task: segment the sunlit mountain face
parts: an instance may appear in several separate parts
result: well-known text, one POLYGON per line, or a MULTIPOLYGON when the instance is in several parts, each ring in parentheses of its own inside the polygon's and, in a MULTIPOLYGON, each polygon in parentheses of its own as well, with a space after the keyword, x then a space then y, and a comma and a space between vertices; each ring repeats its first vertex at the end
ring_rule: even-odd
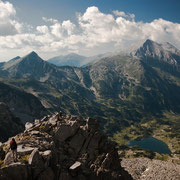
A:
POLYGON ((21 58, 16 58, 5 63, 1 67, 1 80, 21 88, 25 91, 34 95, 38 98, 47 110, 53 112, 60 110, 67 113, 78 114, 84 116, 88 116, 97 117, 102 120, 102 126, 104 130, 111 134, 119 130, 124 126, 128 126, 133 123, 140 122, 144 119, 155 116, 162 116, 165 111, 179 113, 180 109, 180 98, 179 94, 180 90, 179 84, 180 80, 179 61, 180 57, 179 52, 175 47, 168 43, 160 44, 150 40, 147 40, 136 50, 127 54, 122 54, 108 56, 97 60, 84 67, 77 67, 65 66, 59 67, 51 64, 45 61, 37 55, 37 53, 33 52, 21 58))

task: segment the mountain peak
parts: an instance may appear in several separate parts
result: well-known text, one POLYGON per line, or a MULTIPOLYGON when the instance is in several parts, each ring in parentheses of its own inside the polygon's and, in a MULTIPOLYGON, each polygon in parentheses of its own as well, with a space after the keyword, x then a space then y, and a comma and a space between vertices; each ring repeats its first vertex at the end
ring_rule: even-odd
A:
POLYGON ((34 51, 30 52, 27 56, 33 56, 34 57, 39 55, 34 51))
POLYGON ((160 56, 158 55, 162 53, 159 53, 163 50, 162 49, 161 45, 149 39, 147 39, 139 49, 138 48, 135 54, 137 56, 153 56, 151 57, 160 56))
POLYGON ((175 59, 173 54, 178 54, 178 49, 174 47, 174 46, 169 43, 164 43, 160 44, 149 39, 148 38, 140 48, 136 50, 135 55, 135 56, 143 58, 146 58, 144 59, 151 57, 149 58, 157 59, 162 61, 167 62, 170 64, 176 65, 177 63, 176 59, 175 59))
POLYGON ((39 56, 35 51, 33 51, 31 52, 22 58, 24 60, 32 62, 33 61, 42 60, 39 56))
POLYGON ((149 44, 156 43, 150 39, 148 39, 143 43, 145 44, 149 44))
POLYGON ((149 39, 148 39, 143 43, 142 47, 147 47, 151 48, 156 47, 156 48, 161 45, 157 43, 156 42, 149 39))

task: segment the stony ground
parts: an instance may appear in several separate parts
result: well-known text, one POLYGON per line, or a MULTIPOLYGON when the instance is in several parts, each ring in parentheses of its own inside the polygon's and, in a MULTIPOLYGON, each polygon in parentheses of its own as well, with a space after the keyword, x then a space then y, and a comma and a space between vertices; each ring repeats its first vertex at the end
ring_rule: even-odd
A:
POLYGON ((134 180, 180 180, 180 165, 169 162, 167 162, 159 160, 152 160, 145 158, 136 158, 132 159, 122 159, 121 165, 130 173, 134 180))

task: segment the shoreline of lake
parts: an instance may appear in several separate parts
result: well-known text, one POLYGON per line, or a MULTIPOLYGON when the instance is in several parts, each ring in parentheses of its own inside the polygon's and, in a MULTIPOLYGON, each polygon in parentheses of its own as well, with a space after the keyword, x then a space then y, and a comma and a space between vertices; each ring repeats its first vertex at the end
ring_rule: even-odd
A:
POLYGON ((141 149, 150 150, 153 152, 156 152, 162 154, 170 154, 172 153, 170 149, 166 143, 152 136, 147 137, 143 138, 137 140, 129 141, 127 145, 127 146, 131 147, 132 146, 137 146, 141 148, 141 149))

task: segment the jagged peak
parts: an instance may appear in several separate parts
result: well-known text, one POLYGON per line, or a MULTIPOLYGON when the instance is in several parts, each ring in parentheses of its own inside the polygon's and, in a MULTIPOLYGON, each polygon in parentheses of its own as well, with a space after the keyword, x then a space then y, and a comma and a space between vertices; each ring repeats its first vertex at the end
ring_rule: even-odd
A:
POLYGON ((156 42, 152 40, 148 39, 143 43, 142 47, 151 47, 151 48, 156 46, 156 48, 159 47, 161 47, 159 46, 161 45, 156 42))
POLYGON ((31 52, 26 56, 38 56, 38 55, 35 51, 33 51, 31 52))
POLYGON ((147 49, 154 49, 155 47, 159 47, 159 45, 161 45, 156 42, 150 39, 147 39, 143 41, 140 41, 132 46, 129 51, 131 55, 135 56, 133 55, 137 56, 138 53, 139 55, 139 51, 140 51, 144 50, 143 51, 147 49))
POLYGON ((143 43, 146 44, 151 44, 156 42, 150 39, 148 39, 143 43))
POLYGON ((161 51, 162 48, 160 44, 156 43, 156 42, 149 39, 147 39, 140 47, 135 50, 135 56, 143 56, 149 54, 156 54, 157 50, 158 52, 161 51))
POLYGON ((167 51, 173 53, 177 53, 178 51, 178 50, 175 46, 168 42, 165 42, 161 43, 161 44, 149 39, 148 39, 135 51, 137 52, 143 50, 147 50, 153 52, 151 51, 161 52, 159 51, 163 52, 167 51))
POLYGON ((178 56, 178 49, 176 48, 172 45, 171 44, 166 42, 161 44, 153 41, 149 39, 147 39, 141 47, 136 50, 134 54, 132 52, 132 55, 134 55, 138 57, 149 57, 161 60, 170 63, 168 64, 172 64, 176 65, 177 63, 176 59, 171 55, 173 54, 177 54, 178 56))
POLYGON ((35 51, 33 51, 31 52, 22 58, 22 60, 29 60, 27 61, 31 60, 35 61, 33 60, 39 60, 43 61, 44 60, 40 57, 39 56, 35 51))

